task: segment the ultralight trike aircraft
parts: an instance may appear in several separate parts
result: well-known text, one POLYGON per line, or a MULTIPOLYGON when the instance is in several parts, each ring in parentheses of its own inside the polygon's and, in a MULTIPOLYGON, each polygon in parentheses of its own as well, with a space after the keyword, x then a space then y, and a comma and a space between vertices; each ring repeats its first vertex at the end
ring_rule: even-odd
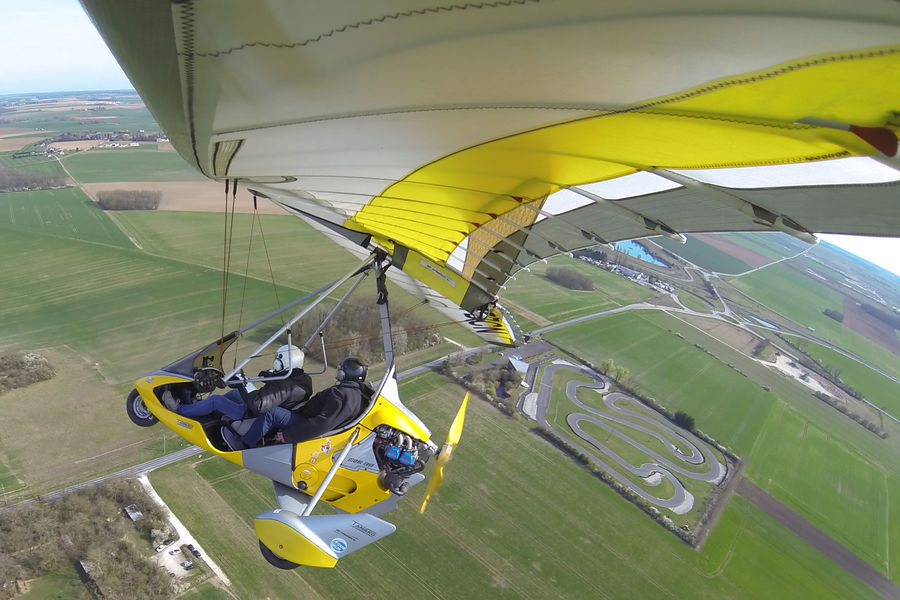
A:
MULTIPOLYGON (((381 281, 389 260, 391 281, 489 342, 510 346, 517 337, 498 304, 508 282, 536 262, 592 246, 654 235, 685 242, 686 234, 702 232, 781 232, 814 245, 817 232, 896 237, 900 231, 900 162, 897 133, 900 129, 900 10, 884 0, 759 0, 755 2, 599 0, 507 0, 476 2, 421 0, 318 2, 311 0, 80 0, 177 153, 201 173, 236 192, 238 184, 281 208, 365 261, 362 268, 381 281)), ((181 418, 160 404, 161 392, 208 393, 219 380, 236 386, 240 365, 225 374, 220 356, 230 337, 140 379, 128 407, 145 422, 152 416, 207 450, 274 479, 280 508, 255 519, 264 554, 275 563, 333 565, 337 558, 387 534, 393 527, 376 517, 416 480, 432 448, 428 430, 399 400, 393 362, 356 424, 313 441, 226 452, 213 422, 181 418), (310 516, 317 502, 325 502, 348 514, 310 516)), ((382 303, 385 349, 391 347, 387 305, 382 303)), ((316 257, 296 256, 299 271, 316 257)))
MULTIPOLYGON (((376 253, 357 269, 319 290, 158 370, 139 378, 125 405, 129 416, 137 425, 148 426, 161 422, 193 444, 273 480, 278 508, 256 516, 254 523, 262 554, 273 565, 286 570, 301 565, 333 567, 338 559, 393 532, 396 527, 378 517, 392 510, 409 487, 422 481, 424 464, 439 451, 426 425, 401 402, 396 378, 384 271, 389 265, 383 253, 376 253), (223 440, 219 415, 190 419, 166 408, 162 396, 169 392, 185 403, 218 387, 235 386, 274 379, 270 377, 243 377, 240 369, 285 333, 290 341, 290 327, 342 284, 355 275, 356 281, 311 337, 308 345, 362 280, 375 270, 387 370, 377 388, 368 385, 362 410, 351 423, 313 439, 294 444, 278 444, 270 434, 264 446, 234 452, 223 440), (302 310, 226 374, 222 364, 223 352, 244 332, 315 294, 302 310), (337 514, 312 516, 312 511, 320 501, 332 505, 337 514)), ((461 434, 467 397, 463 402, 440 455, 420 510, 441 483, 443 467, 461 434)), ((246 430, 253 418, 229 425, 239 430, 246 430)))

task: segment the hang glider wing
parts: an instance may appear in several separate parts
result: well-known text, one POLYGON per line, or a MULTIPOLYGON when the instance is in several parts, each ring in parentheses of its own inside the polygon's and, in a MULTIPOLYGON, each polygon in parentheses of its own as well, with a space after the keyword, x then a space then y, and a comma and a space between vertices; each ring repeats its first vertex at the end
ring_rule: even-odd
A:
POLYGON ((892 2, 858 0, 851 5, 835 0, 759 1, 749 5, 696 0, 660 5, 650 1, 545 2, 522 0, 472 3, 400 2, 323 3, 294 1, 198 0, 181 1, 81 0, 100 31, 179 153, 212 179, 238 179, 358 252, 377 244, 390 252, 405 274, 402 283, 499 344, 514 340, 495 303, 509 277, 535 260, 590 245, 647 236, 709 231, 784 231, 811 242, 816 232, 896 236, 900 230, 897 135, 900 124, 900 12, 892 2))

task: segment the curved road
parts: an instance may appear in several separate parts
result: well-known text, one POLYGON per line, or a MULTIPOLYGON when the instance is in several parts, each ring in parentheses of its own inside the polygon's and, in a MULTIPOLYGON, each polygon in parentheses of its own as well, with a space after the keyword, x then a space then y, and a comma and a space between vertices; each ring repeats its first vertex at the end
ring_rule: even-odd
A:
POLYGON ((718 461, 707 446, 686 432, 682 433, 651 411, 637 404, 646 415, 616 406, 615 401, 629 396, 618 393, 607 394, 604 400, 606 406, 615 413, 664 428, 668 434, 687 450, 679 448, 657 430, 650 429, 627 419, 599 411, 580 402, 577 397, 577 389, 582 386, 591 389, 607 389, 607 383, 601 375, 588 369, 575 367, 572 363, 546 365, 537 396, 534 420, 577 449, 590 457, 593 462, 612 476, 621 484, 650 503, 669 509, 678 514, 687 513, 693 506, 694 498, 684 487, 683 483, 673 471, 685 477, 716 483, 725 477, 726 467, 718 461), (569 426, 582 441, 589 445, 589 450, 554 428, 546 419, 555 371, 560 368, 574 370, 594 378, 594 383, 571 381, 567 384, 566 393, 568 398, 585 412, 568 414, 566 421, 569 426), (579 424, 584 421, 588 421, 637 448, 658 461, 634 466, 614 451, 584 431, 579 424), (660 439, 670 449, 675 460, 696 465, 707 463, 711 466, 705 473, 697 473, 684 468, 609 425, 605 421, 622 424, 660 439), (672 483, 675 491, 671 498, 659 498, 639 487, 607 462, 596 455, 597 449, 621 467, 636 477, 648 478, 656 474, 672 483))

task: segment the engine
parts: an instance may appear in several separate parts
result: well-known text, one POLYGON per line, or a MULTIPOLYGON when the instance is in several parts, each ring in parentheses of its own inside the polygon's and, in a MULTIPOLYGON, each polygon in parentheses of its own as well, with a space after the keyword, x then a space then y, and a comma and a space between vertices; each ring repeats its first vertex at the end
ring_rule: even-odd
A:
POLYGON ((423 470, 428 459, 436 454, 438 450, 437 446, 431 441, 422 442, 401 431, 386 425, 380 425, 375 429, 376 437, 373 448, 380 471, 380 483, 394 494, 400 496, 405 494, 409 486, 407 480, 410 476, 423 470))

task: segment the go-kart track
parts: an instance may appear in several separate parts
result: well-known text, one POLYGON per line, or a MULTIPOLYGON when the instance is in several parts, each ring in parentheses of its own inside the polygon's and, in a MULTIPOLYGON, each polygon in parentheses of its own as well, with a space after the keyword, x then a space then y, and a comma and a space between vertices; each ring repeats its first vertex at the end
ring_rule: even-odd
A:
MULTIPOLYGON (((519 403, 520 411, 588 456, 595 464, 637 495, 655 505, 672 510, 675 514, 683 514, 693 509, 694 497, 685 488, 679 476, 717 484, 725 478, 727 467, 719 461, 709 447, 690 433, 673 425, 666 419, 636 401, 632 402, 641 412, 628 410, 616 405, 615 401, 632 397, 617 392, 605 394, 603 402, 612 415, 583 404, 577 397, 577 390, 582 387, 601 391, 609 389, 609 381, 597 372, 558 359, 546 362, 538 391, 527 391, 521 395, 519 403), (591 377, 595 382, 569 381, 566 387, 566 395, 582 412, 569 413, 565 419, 569 427, 588 448, 553 427, 546 419, 555 372, 560 369, 573 370, 591 377), (606 431, 657 461, 636 466, 582 429, 582 422, 588 422, 606 431), (609 424, 614 423, 655 437, 672 452, 668 459, 609 424), (670 481, 675 489, 671 498, 657 497, 635 484, 617 469, 624 469, 647 482, 647 486, 659 486, 664 479, 670 481), (705 472, 695 472, 680 466, 678 462, 688 465, 710 465, 705 472), (619 466, 614 468, 608 461, 597 456, 598 452, 619 466), (642 422, 653 427, 643 426, 642 422)), ((532 381, 540 365, 532 363, 527 381, 532 381)))

